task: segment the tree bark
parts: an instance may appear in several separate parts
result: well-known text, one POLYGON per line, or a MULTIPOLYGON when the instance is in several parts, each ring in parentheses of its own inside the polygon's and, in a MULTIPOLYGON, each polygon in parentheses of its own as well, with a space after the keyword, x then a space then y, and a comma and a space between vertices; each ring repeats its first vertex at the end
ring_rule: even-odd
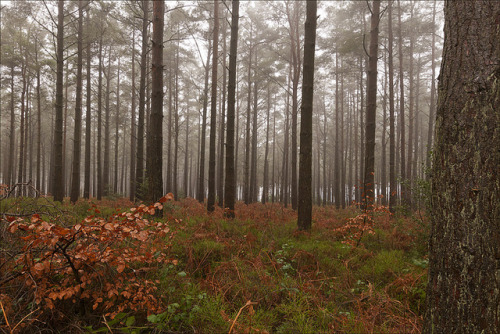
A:
MULTIPOLYGON (((87 199, 90 197, 90 171, 91 149, 91 42, 90 37, 91 36, 87 35, 86 48, 86 58, 87 62, 86 67, 86 100, 85 133, 85 146, 84 179, 84 190, 83 197, 87 199)), ((86 28, 88 32, 90 28, 90 19, 89 8, 87 5, 86 14, 86 28)))
POLYGON ((152 88, 150 120, 149 123, 150 127, 149 131, 147 153, 147 165, 146 170, 148 182, 148 192, 147 199, 151 202, 155 202, 163 196, 163 183, 162 176, 163 168, 162 164, 163 152, 162 148, 163 140, 162 132, 163 116, 163 42, 164 20, 164 1, 153 1, 153 25, 152 48, 152 88))
POLYGON ((146 85, 146 71, 147 69, 146 62, 148 38, 148 22, 149 0, 143 0, 143 9, 142 32, 141 64, 140 71, 139 103, 138 115, 137 134, 136 138, 137 142, 136 151, 136 170, 135 188, 136 198, 143 199, 144 195, 141 188, 142 188, 144 177, 144 151, 145 123, 146 85))
POLYGON ((136 126, 136 116, 135 112, 136 106, 135 73, 135 28, 133 28, 132 43, 132 54, 131 65, 132 69, 131 84, 131 122, 130 145, 130 161, 129 198, 132 203, 135 199, 136 191, 136 147, 137 143, 136 126))
POLYGON ((446 1, 444 11, 445 17, 443 59, 438 86, 438 95, 435 150, 431 186, 431 216, 429 268, 427 291, 427 310, 424 321, 424 333, 498 333, 500 328, 500 282, 499 278, 500 248, 500 175, 497 170, 500 163, 500 134, 498 125, 500 121, 500 66, 500 32, 499 27, 500 1, 446 1))
MULTIPOLYGON (((210 61, 210 57, 212 50, 212 45, 210 42, 207 52, 207 59, 205 67, 205 77, 203 97, 203 109, 201 130, 200 147, 199 151, 200 155, 199 164, 199 168, 198 189, 197 198, 200 203, 203 203, 205 198, 205 153, 206 131, 206 125, 208 102, 208 85, 209 79, 210 61)), ((211 28, 209 26, 209 31, 211 28)))
POLYGON ((217 78, 218 56, 219 21, 219 4, 218 0, 214 0, 214 15, 213 38, 212 83, 211 92, 211 122, 210 127, 209 162, 208 194, 207 205, 207 211, 210 212, 214 211, 215 199, 215 192, 216 156, 216 131, 217 109, 217 78))
MULTIPOLYGON (((426 163, 426 167, 427 171, 430 171, 431 165, 431 156, 433 140, 433 131, 435 115, 434 116, 436 104, 435 100, 436 100, 435 94, 436 96, 435 82, 436 78, 435 73, 436 68, 435 55, 435 40, 436 32, 435 34, 436 20, 436 0, 434 0, 433 10, 432 27, 433 31, 432 31, 431 54, 431 89, 429 113, 429 118, 427 140, 426 163)), ((426 179, 428 176, 426 174, 426 179)))
POLYGON ((217 176, 218 182, 217 188, 218 204, 221 207, 223 207, 224 199, 224 164, 225 134, 225 116, 227 75, 226 66, 227 47, 226 38, 227 31, 226 26, 227 18, 224 14, 223 23, 223 32, 222 36, 223 44, 222 58, 223 56, 222 65, 223 76, 222 87, 221 116, 220 120, 219 139, 218 178, 217 176))
POLYGON ((389 211, 394 213, 397 199, 397 191, 395 161, 396 150, 395 149, 395 117, 394 94, 394 76, 393 53, 393 40, 394 40, 392 24, 392 7, 393 3, 391 0, 388 5, 388 56, 389 84, 389 147, 389 181, 390 185, 389 202, 389 211))
POLYGON ((235 115, 235 101, 236 79, 236 66, 238 34, 239 6, 239 0, 232 0, 232 7, 231 34, 230 45, 228 79, 228 99, 227 122, 227 134, 226 157, 226 171, 224 187, 225 193, 224 197, 225 199, 224 208, 227 208, 226 215, 229 217, 234 218, 235 191, 235 170, 234 147, 235 135, 234 131, 235 115))
POLYGON ((98 103, 97 112, 98 116, 97 125, 97 155, 96 159, 97 163, 97 200, 102 200, 103 190, 102 160, 102 63, 103 53, 102 55, 103 43, 103 37, 101 33, 99 43, 99 52, 98 56, 99 60, 98 71, 98 90, 97 105, 98 103))
POLYGON ((365 165, 364 174, 363 195, 362 197, 364 210, 369 210, 373 208, 375 196, 374 187, 374 183, 375 137, 376 93, 377 95, 377 63, 379 26, 380 0, 374 0, 372 8, 371 25, 370 37, 369 56, 367 79, 367 103, 366 120, 365 143, 365 165))
POLYGON ((82 118, 82 112, 81 108, 82 100, 82 77, 83 57, 82 53, 83 45, 83 1, 79 0, 78 5, 78 28, 77 51, 77 67, 76 88, 75 119, 73 149, 73 159, 71 193, 70 200, 73 204, 77 201, 80 193, 80 176, 81 154, 81 140, 82 118))
POLYGON ((400 98, 399 104, 400 106, 400 113, 399 117, 400 127, 400 168, 401 190, 401 203, 403 204, 407 203, 406 199, 407 199, 406 170, 405 143, 405 121, 404 110, 405 106, 404 85, 403 54, 402 48, 403 44, 402 30, 401 15, 402 17, 401 6, 400 1, 398 0, 398 35, 399 68, 400 98))
POLYGON ((306 14, 304 48, 304 64, 302 92, 301 120, 300 143, 299 189, 298 196, 298 230, 310 230, 312 222, 312 124, 313 102, 314 66, 316 32, 317 10, 317 0, 307 1, 306 14))
MULTIPOLYGON (((119 190, 118 183, 118 165, 119 147, 119 143, 120 111, 120 66, 120 57, 118 57, 117 78, 116 106, 115 121, 115 144, 114 167, 114 176, 113 189, 115 194, 117 194, 119 190)), ((125 155, 124 151, 122 155, 125 155)))
POLYGON ((64 195, 64 182, 63 159, 63 75, 64 27, 64 0, 59 0, 58 5, 57 43, 57 54, 56 58, 57 62, 56 79, 56 101, 55 106, 56 116, 54 130, 54 162, 53 185, 53 190, 54 200, 57 201, 62 202, 64 195))

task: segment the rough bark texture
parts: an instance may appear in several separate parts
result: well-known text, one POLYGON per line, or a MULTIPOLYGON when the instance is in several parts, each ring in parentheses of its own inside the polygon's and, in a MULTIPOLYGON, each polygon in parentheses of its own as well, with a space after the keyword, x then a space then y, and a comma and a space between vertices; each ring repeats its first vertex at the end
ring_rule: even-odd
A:
POLYGON ((164 17, 164 1, 153 1, 153 28, 152 51, 152 89, 149 138, 148 147, 147 166, 146 170, 148 178, 148 199, 155 202, 163 196, 162 168, 162 151, 163 138, 162 134, 163 112, 163 43, 164 17))
POLYGON ((311 228, 312 212, 312 124, 313 102, 314 64, 317 14, 317 0, 307 1, 305 29, 304 52, 304 64, 302 94, 301 119, 300 144, 299 186, 298 199, 298 230, 308 230, 311 228))
POLYGON ((228 208, 227 215, 230 217, 234 217, 235 192, 235 169, 234 148, 235 134, 234 130, 235 116, 235 101, 236 79, 236 61, 237 51, 238 31, 239 9, 239 1, 233 0, 232 5, 231 37, 230 42, 229 64, 228 75, 228 99, 227 122, 227 134, 226 157, 226 171, 224 188, 225 192, 224 198, 225 198, 224 208, 228 208))
POLYGON ((53 190, 54 200, 62 202, 64 194, 63 151, 62 149, 63 145, 63 72, 64 28, 64 0, 59 0, 58 5, 57 45, 57 61, 56 84, 56 100, 55 105, 56 115, 54 131, 54 162, 53 185, 53 190))
POLYGON ((500 328, 500 175, 497 170, 500 165, 500 111, 498 107, 500 102, 500 1, 462 1, 445 2, 445 37, 440 78, 436 125, 436 134, 432 181, 430 254, 429 259, 429 280, 427 294, 427 311, 424 323, 424 333, 498 333, 500 328))

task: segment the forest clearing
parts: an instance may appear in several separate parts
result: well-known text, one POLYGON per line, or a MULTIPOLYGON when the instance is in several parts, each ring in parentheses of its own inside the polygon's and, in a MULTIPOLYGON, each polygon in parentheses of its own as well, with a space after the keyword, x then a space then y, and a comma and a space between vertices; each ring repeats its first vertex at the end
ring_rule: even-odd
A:
POLYGON ((235 0, 122 0, 1 0, 0 9, 0 333, 500 333, 500 0, 241 1, 235 0))

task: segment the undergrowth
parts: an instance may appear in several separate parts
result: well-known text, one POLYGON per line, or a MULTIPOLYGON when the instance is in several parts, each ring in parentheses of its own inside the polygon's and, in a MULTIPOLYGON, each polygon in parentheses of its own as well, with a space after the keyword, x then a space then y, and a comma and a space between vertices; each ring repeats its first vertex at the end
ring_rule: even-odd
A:
POLYGON ((22 207, 34 208, 33 199, 0 201, 3 230, 1 234, 0 293, 1 310, 0 327, 3 333, 25 332, 112 333, 337 333, 394 332, 419 333, 422 321, 427 270, 426 239, 427 228, 424 216, 409 217, 391 214, 381 209, 362 215, 355 206, 338 211, 331 207, 314 207, 312 231, 306 233, 296 231, 296 212, 277 204, 237 204, 235 220, 226 219, 220 207, 208 216, 204 206, 193 199, 174 202, 167 195, 159 204, 131 208, 129 201, 79 201, 74 206, 68 203, 55 204, 49 199, 36 199, 54 208, 41 214, 30 215, 22 207))

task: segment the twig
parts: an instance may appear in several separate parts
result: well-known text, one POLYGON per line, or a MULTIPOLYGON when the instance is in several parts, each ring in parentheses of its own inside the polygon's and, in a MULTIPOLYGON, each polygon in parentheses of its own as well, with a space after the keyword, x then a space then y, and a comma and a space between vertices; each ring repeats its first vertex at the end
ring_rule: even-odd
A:
MULTIPOLYGON (((9 329, 9 331, 11 327, 10 326, 5 310, 3 306, 3 304, 0 300, 0 305, 5 319, 7 326, 9 329)), ((12 333, 12 330, 11 331, 12 333)))
POLYGON ((248 306, 254 305, 258 304, 255 302, 251 302, 249 299, 244 306, 240 308, 239 312, 238 312, 236 317, 233 322, 228 333, 229 334, 231 334, 232 331, 234 326, 235 325, 237 320, 244 308, 248 306))

